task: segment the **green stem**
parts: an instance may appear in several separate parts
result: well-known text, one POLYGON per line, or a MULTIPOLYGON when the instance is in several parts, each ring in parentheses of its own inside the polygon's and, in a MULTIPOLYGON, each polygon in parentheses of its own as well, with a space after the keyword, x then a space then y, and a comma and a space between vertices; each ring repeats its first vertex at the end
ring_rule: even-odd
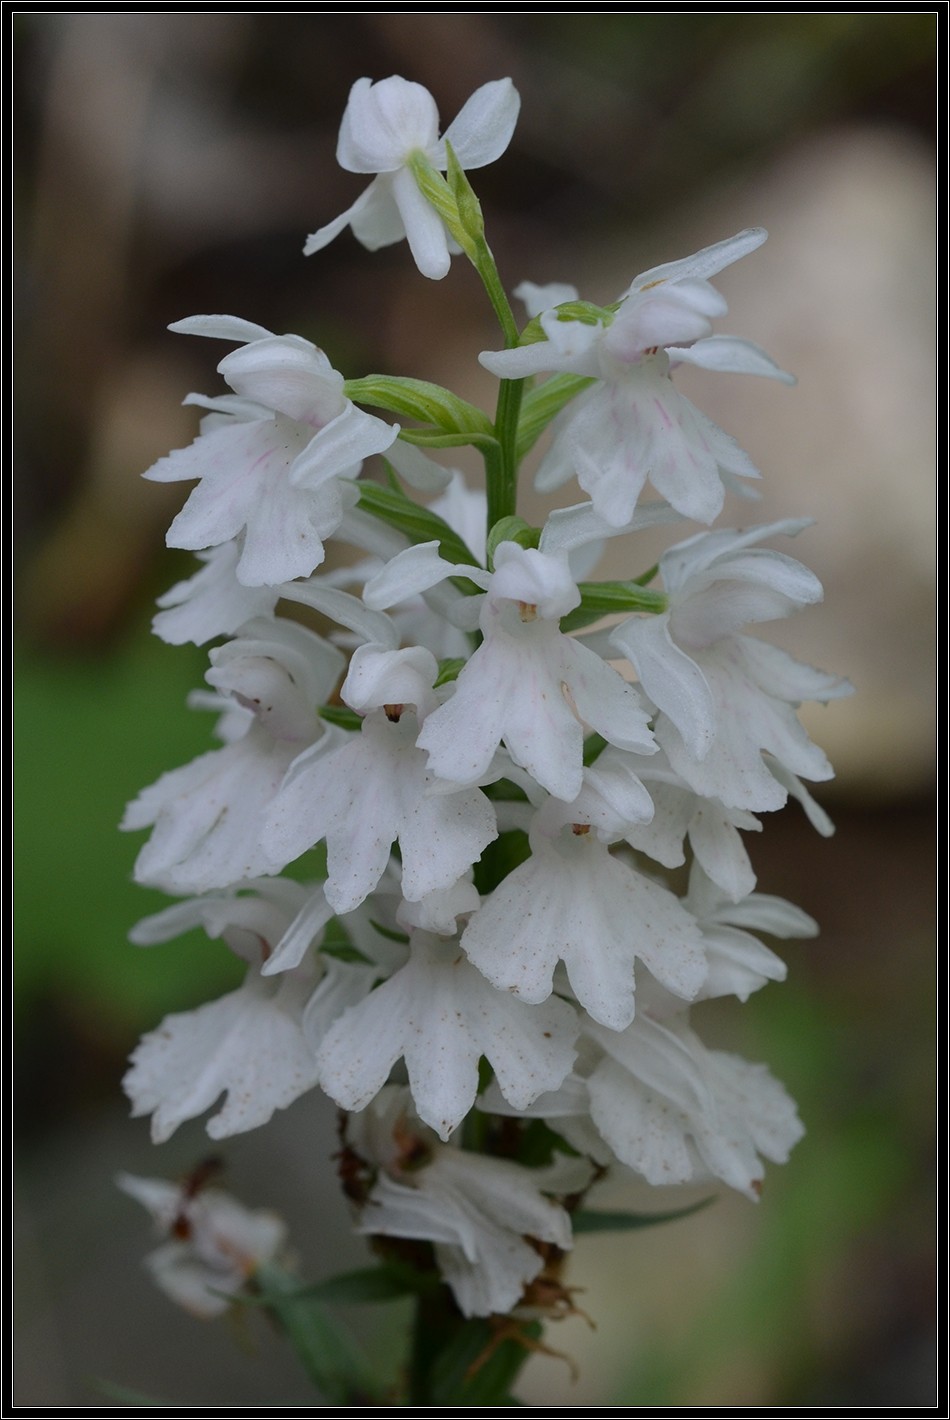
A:
MULTIPOLYGON (((518 425, 525 380, 501 380, 495 414, 495 435, 498 442, 497 450, 485 450, 488 509, 487 522, 489 531, 502 517, 514 515, 517 511, 518 446, 518 425)), ((474 263, 501 326, 506 348, 514 348, 519 344, 520 333, 490 248, 483 237, 478 240, 474 263)))
POLYGON ((448 1289, 444 1286, 421 1294, 416 1303, 410 1353, 407 1404, 412 1408, 432 1405, 431 1376, 433 1364, 440 1353, 454 1337, 464 1322, 448 1289))

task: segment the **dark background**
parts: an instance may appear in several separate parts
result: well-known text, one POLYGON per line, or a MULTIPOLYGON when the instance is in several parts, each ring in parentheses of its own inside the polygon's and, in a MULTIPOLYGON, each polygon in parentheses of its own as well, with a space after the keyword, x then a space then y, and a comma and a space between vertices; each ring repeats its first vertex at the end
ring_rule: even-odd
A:
MULTIPOLYGON (((197 937, 144 953, 124 942, 130 925, 162 902, 128 881, 137 844, 115 831, 124 803, 145 784, 208 747, 208 726, 182 703, 204 672, 204 654, 148 637, 153 598, 193 565, 162 542, 183 490, 143 483, 137 474, 195 432, 186 391, 218 392, 217 347, 167 334, 167 322, 197 311, 226 311, 316 340, 347 376, 378 370, 433 378, 487 404, 494 386, 473 357, 498 343, 478 282, 460 258, 444 283, 425 282, 401 245, 370 256, 347 235, 305 262, 302 239, 351 203, 364 182, 334 164, 337 128, 353 80, 399 73, 431 88, 446 124, 477 85, 510 74, 523 97, 522 116, 510 152, 474 178, 504 280, 571 280, 592 300, 613 300, 637 272, 759 223, 771 228, 768 246, 717 280, 731 307, 720 328, 754 339, 800 378, 797 390, 684 371, 683 387, 755 457, 766 478, 761 518, 808 514, 819 520, 794 549, 826 582, 826 606, 765 633, 804 659, 852 677, 858 694, 806 719, 840 771, 820 795, 839 826, 830 843, 815 836, 796 807, 770 819, 751 845, 761 888, 796 900, 823 923, 817 942, 789 946, 790 977, 741 1008, 704 1008, 702 1033, 771 1065, 799 1101, 809 1132, 784 1169, 772 1169, 760 1206, 729 1198, 688 1222, 634 1236, 584 1241, 571 1271, 598 1330, 573 1320, 551 1336, 582 1368, 573 1389, 561 1361, 532 1360, 522 1394, 532 1405, 926 1405, 932 1402, 933 872, 932 842, 934 13, 351 13, 14 14, 18 576, 17 1075, 20 1405, 93 1405, 102 1379, 183 1405, 308 1403, 306 1387, 276 1337, 190 1321, 152 1290, 138 1262, 150 1244, 146 1219, 110 1183, 116 1169, 175 1175, 208 1151, 198 1125, 153 1150, 144 1122, 127 1122, 119 1082, 128 1050, 163 1015, 220 994, 235 978, 226 949, 197 937)), ((246 1202, 283 1211, 309 1276, 361 1260, 332 1180, 332 1109, 306 1098, 265 1129, 230 1144, 229 1183, 246 1202)), ((399 1324, 370 1312, 355 1322, 389 1356, 399 1324)), ((723 523, 750 516, 736 503, 723 523)))

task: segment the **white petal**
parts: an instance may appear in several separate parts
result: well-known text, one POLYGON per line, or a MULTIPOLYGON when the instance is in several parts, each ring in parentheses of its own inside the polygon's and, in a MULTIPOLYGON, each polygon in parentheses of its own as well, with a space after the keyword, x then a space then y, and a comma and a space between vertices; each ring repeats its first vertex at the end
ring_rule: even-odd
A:
POLYGON ((630 618, 612 632, 610 639, 627 657, 636 669, 645 692, 676 726, 693 757, 702 761, 712 744, 716 728, 716 712, 709 685, 700 667, 674 643, 670 635, 670 615, 630 618))
POLYGON ((438 541, 415 544, 394 556, 381 571, 367 581, 363 590, 363 599, 367 607, 381 609, 409 601, 453 575, 460 575, 466 570, 449 562, 440 555, 438 541))
POLYGON ((232 540, 200 555, 204 564, 192 577, 173 586, 156 601, 161 609, 152 620, 152 630, 168 644, 180 645, 189 642, 200 645, 218 636, 231 634, 253 617, 272 612, 278 599, 277 589, 269 587, 247 587, 236 581, 235 570, 241 551, 238 541, 232 540))
POLYGON ((170 331, 227 340, 242 343, 272 338, 272 332, 254 323, 237 317, 222 315, 196 315, 171 323, 168 327, 170 331))
POLYGON ((453 472, 443 467, 424 453, 422 449, 398 438, 389 448, 387 455, 388 460, 396 471, 411 487, 423 492, 434 492, 446 489, 453 477, 453 472))
POLYGON ((448 272, 451 265, 446 230, 441 218, 421 192, 412 173, 406 168, 396 173, 392 181, 392 194, 403 222, 411 252, 420 272, 431 279, 442 279, 448 272))
POLYGON ((542 286, 527 280, 522 282, 514 290, 514 295, 524 303, 529 318, 533 318, 558 305, 579 299, 579 293, 576 287, 565 283, 548 283, 542 286))
MULTIPOLYGON (((303 255, 309 256, 324 248, 340 234, 346 227, 351 225, 373 203, 375 181, 357 199, 355 203, 338 217, 308 236, 303 249, 303 255)), ((402 233, 400 228, 400 238, 402 233)))
POLYGON ((511 141, 520 109, 520 97, 510 78, 488 82, 475 91, 446 130, 433 158, 437 166, 445 167, 445 142, 450 143, 463 169, 479 168, 493 162, 505 152, 511 141))
POLYGON ((319 428, 337 416, 344 406, 343 377, 333 369, 326 356, 309 342, 298 338, 273 336, 243 345, 225 357, 218 365, 218 370, 235 392, 291 419, 319 428))
POLYGON ((432 95, 422 86, 397 75, 375 83, 367 78, 358 79, 352 86, 341 125, 337 149, 337 161, 349 171, 368 173, 393 171, 400 167, 414 149, 430 150, 438 138, 438 111, 432 95))
POLYGON ((389 449, 398 437, 399 427, 367 414, 348 401, 344 408, 314 436, 290 466, 289 476, 293 485, 303 488, 315 488, 331 477, 340 476, 355 477, 364 459, 389 449))
POLYGON ((280 593, 282 597, 310 607, 342 625, 365 641, 395 649, 399 643, 398 631, 390 618, 381 612, 367 609, 361 600, 351 594, 317 581, 312 580, 307 582, 293 582, 281 587, 280 593))
POLYGON ((123 1084, 133 1103, 133 1115, 153 1114, 152 1132, 155 1142, 165 1142, 182 1122, 203 1113, 225 1092, 225 1105, 207 1126, 211 1137, 220 1138, 256 1127, 317 1083, 316 1065, 300 1029, 301 985, 290 980, 276 993, 253 974, 240 989, 195 1011, 166 1017, 159 1029, 145 1036, 133 1053, 123 1084))
POLYGON ((689 348, 677 348, 667 343, 667 352, 672 362, 689 363, 710 370, 758 375, 776 379, 790 385, 796 383, 795 377, 782 369, 762 350, 752 342, 740 338, 722 335, 715 335, 699 340, 689 348))
POLYGON ((744 229, 737 235, 714 244, 686 258, 652 268, 638 276, 630 287, 630 291, 638 291, 662 281, 673 281, 685 278, 707 279, 754 250, 764 243, 768 234, 763 228, 744 229))

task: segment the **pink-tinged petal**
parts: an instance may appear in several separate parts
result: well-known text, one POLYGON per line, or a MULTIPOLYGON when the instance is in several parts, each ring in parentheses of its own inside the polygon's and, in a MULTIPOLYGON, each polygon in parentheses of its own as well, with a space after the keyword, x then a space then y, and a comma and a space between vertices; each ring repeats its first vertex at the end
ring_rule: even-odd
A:
POLYGON ((630 618, 613 631, 610 638, 635 667, 645 692, 676 726, 693 757, 701 761, 709 750, 716 732, 716 711, 710 687, 700 667, 673 642, 670 635, 670 615, 630 618))
POLYGON ((708 283, 686 281, 673 285, 662 285, 653 290, 628 296, 604 334, 603 347, 608 354, 621 361, 636 362, 646 352, 653 349, 690 343, 709 335, 712 329, 711 319, 726 313, 726 302, 708 283))
POLYGON ((691 256, 652 268, 636 277, 630 288, 630 292, 643 290, 660 282, 678 281, 685 278, 705 280, 756 249, 764 243, 768 234, 763 228, 744 229, 736 235, 705 248, 691 256))
POLYGON ((295 487, 315 489, 335 477, 356 477, 365 458, 389 449, 399 435, 399 428, 364 412, 348 401, 344 408, 316 433, 290 466, 289 479, 295 487))
POLYGON ((669 341, 667 352, 673 363, 689 363, 699 367, 720 372, 750 374, 776 379, 791 386, 796 383, 795 377, 782 369, 762 350, 752 342, 736 337, 718 335, 698 340, 696 344, 686 349, 675 348, 669 341))
POLYGON ((451 264, 446 231, 441 218, 421 192, 412 173, 407 169, 401 169, 392 179, 392 194, 401 216, 412 255, 420 272, 428 278, 438 280, 447 275, 451 264))
POLYGON ((236 317, 224 315, 197 315, 174 322, 167 327, 170 331, 232 341, 242 343, 272 338, 272 332, 252 322, 236 317))
POLYGON ((375 83, 367 78, 358 79, 352 87, 341 125, 337 149, 337 160, 343 168, 353 172, 376 173, 391 172, 401 167, 414 149, 429 151, 437 141, 439 118, 435 101, 424 87, 396 75, 375 83))
POLYGON ((274 337, 247 344, 232 352, 219 363, 218 370, 235 392, 295 421, 319 428, 338 416, 345 407, 342 375, 335 371, 324 353, 308 342, 295 337, 274 337))
POLYGON ((433 161, 442 168, 446 167, 445 142, 450 143, 463 169, 479 168, 496 160, 507 150, 514 132, 520 108, 520 97, 510 78, 488 82, 475 91, 446 130, 442 140, 437 146, 433 161))

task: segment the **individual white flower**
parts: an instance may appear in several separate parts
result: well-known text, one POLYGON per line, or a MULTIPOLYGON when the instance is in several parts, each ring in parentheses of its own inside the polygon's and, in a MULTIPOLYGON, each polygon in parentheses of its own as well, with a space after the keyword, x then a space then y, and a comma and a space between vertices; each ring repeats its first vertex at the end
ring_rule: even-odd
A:
MULTIPOLYGON (((586 1021, 578 1045, 578 1064, 557 1091, 539 1097, 519 1115, 543 1119, 567 1141, 603 1166, 615 1158, 656 1186, 704 1183, 716 1177, 755 1201, 763 1182, 762 1158, 781 1163, 804 1132, 793 1101, 764 1065, 751 1063, 737 1056, 707 1049, 682 1017, 656 1021, 644 1010, 624 1031, 616 1032, 586 1021)), ((481 1098, 480 1107, 492 1113, 515 1114, 491 1084, 481 1098)))
POLYGON ((685 1183, 716 1177, 755 1200, 761 1190, 763 1171, 760 1155, 775 1162, 786 1162, 790 1149, 805 1133, 792 1100, 765 1067, 723 1052, 708 1050, 682 1020, 656 1022, 643 1013, 624 1033, 611 1032, 591 1022, 587 1030, 605 1054, 587 1081, 593 1122, 618 1159, 657 1185, 685 1183))
POLYGON ((400 429, 360 410, 343 395, 343 378, 314 344, 294 335, 277 336, 249 322, 226 316, 197 316, 172 324, 172 330, 240 342, 240 347, 220 361, 218 369, 236 394, 210 399, 190 395, 186 403, 199 403, 210 411, 195 442, 161 459, 143 475, 155 481, 200 480, 168 531, 167 545, 194 550, 210 548, 244 535, 234 575, 245 586, 273 586, 311 573, 324 559, 323 539, 335 532, 357 496, 348 481, 358 476, 364 459, 391 447, 400 429))
POLYGON ((440 140, 438 109, 430 93, 420 85, 395 76, 375 83, 367 78, 358 79, 352 87, 339 134, 336 158, 342 167, 352 172, 377 174, 369 186, 348 210, 307 238, 303 253, 308 256, 329 244, 348 225, 362 245, 372 251, 406 238, 420 273, 435 280, 446 276, 450 265, 449 237, 441 219, 422 193, 408 165, 414 153, 421 152, 436 169, 447 169, 446 142, 452 147, 463 169, 479 168, 494 161, 509 147, 521 101, 509 78, 485 84, 471 96, 440 140))
POLYGON ((556 998, 534 1008, 495 988, 469 963, 456 941, 419 931, 412 933, 409 962, 334 1023, 318 1051, 321 1087, 345 1110, 363 1110, 386 1082, 395 1063, 404 1058, 416 1112, 443 1139, 449 1138, 473 1105, 478 1087, 478 1065, 482 1055, 490 1061, 503 1096, 517 1106, 558 1085, 573 1065, 577 1020, 574 1008, 556 998))
POLYGON ((224 748, 206 753, 187 765, 164 774, 128 805, 121 827, 129 831, 153 826, 152 836, 139 853, 134 872, 136 880, 175 893, 205 892, 274 871, 260 840, 264 815, 301 747, 323 736, 334 741, 331 730, 322 731, 315 709, 331 692, 343 659, 339 652, 307 628, 283 619, 249 623, 249 635, 214 650, 208 678, 249 716, 248 722, 224 748))
POLYGON ((579 604, 580 596, 564 555, 550 555, 503 541, 495 550, 493 573, 449 564, 440 558, 435 544, 422 544, 399 555, 363 591, 371 606, 390 604, 411 591, 425 590, 453 574, 467 574, 486 589, 478 617, 484 640, 461 672, 446 702, 427 716, 417 742, 428 753, 430 770, 439 778, 458 783, 475 782, 486 774, 500 743, 504 743, 512 759, 553 795, 571 802, 581 790, 585 723, 616 745, 650 754, 653 740, 637 694, 616 671, 576 639, 560 633, 558 620, 579 604))
POLYGON ((793 558, 754 545, 774 533, 796 534, 807 522, 787 520, 746 530, 702 533, 666 551, 659 561, 670 609, 659 616, 628 618, 609 637, 637 669, 643 689, 660 711, 653 729, 675 772, 699 794, 733 808, 762 812, 782 807, 789 791, 771 765, 775 761, 788 774, 820 781, 833 776, 825 754, 809 739, 795 712, 802 700, 828 701, 851 693, 849 682, 796 662, 787 653, 749 636, 736 634, 744 624, 783 617, 822 598, 818 578, 793 558))
POLYGON ((304 1012, 319 977, 319 966, 311 961, 296 971, 263 978, 258 967, 250 967, 242 987, 192 1011, 167 1016, 156 1030, 146 1034, 133 1052, 122 1084, 133 1105, 133 1117, 152 1115, 152 1138, 157 1144, 166 1141, 183 1121, 199 1116, 225 1094, 224 1106, 207 1122, 207 1133, 216 1140, 266 1124, 275 1110, 284 1108, 319 1082, 312 1044, 303 1028, 304 1012))
POLYGON ((475 787, 438 793, 423 751, 417 748, 418 722, 412 707, 430 703, 437 666, 430 653, 419 647, 394 652, 373 644, 357 650, 342 692, 349 705, 367 712, 359 734, 325 752, 319 743, 296 759, 271 807, 262 836, 262 846, 273 868, 281 867, 325 838, 328 852, 327 899, 338 913, 353 910, 375 887, 388 864, 394 840, 400 844, 403 895, 412 902, 455 884, 498 834, 491 802, 475 787))
POLYGON ((537 822, 531 836, 531 856, 498 884, 471 919, 460 940, 468 957, 494 986, 532 1004, 544 1001, 551 995, 556 964, 563 959, 574 996, 591 1016, 612 1030, 623 1030, 634 1017, 634 964, 638 959, 673 993, 687 1000, 695 998, 707 976, 700 929, 671 893, 630 867, 593 834, 564 832, 550 838, 538 831, 537 822))
POLYGON ((711 335, 711 320, 727 312, 726 304, 707 279, 760 245, 768 234, 752 228, 682 260, 651 269, 634 280, 613 316, 591 324, 578 320, 561 320, 555 308, 540 315, 545 340, 501 352, 483 352, 479 361, 500 378, 517 379, 551 370, 593 377, 599 383, 576 398, 556 420, 554 441, 538 468, 537 489, 548 492, 575 476, 593 501, 595 511, 614 527, 628 526, 646 479, 684 516, 709 523, 718 515, 723 503, 723 483, 760 475, 746 454, 676 390, 668 376, 680 362, 710 369, 764 375, 790 383, 793 378, 781 370, 755 344, 732 337, 711 335))
POLYGON ((283 1220, 267 1210, 249 1210, 230 1195, 217 1188, 197 1188, 197 1180, 178 1183, 120 1173, 116 1179, 117 1187, 148 1209, 160 1233, 170 1239, 146 1257, 145 1264, 158 1287, 192 1315, 208 1320, 225 1313, 230 1305, 229 1298, 237 1295, 261 1265, 271 1262, 284 1246, 287 1230, 283 1220))
POLYGON ((591 1171, 585 1160, 562 1157, 545 1169, 529 1169, 510 1161, 472 1153, 438 1142, 407 1108, 406 1091, 388 1087, 369 1109, 347 1120, 346 1144, 356 1156, 381 1169, 363 1205, 357 1231, 369 1235, 432 1241, 438 1267, 466 1317, 509 1313, 546 1264, 543 1252, 532 1240, 566 1251, 572 1246, 571 1220, 565 1209, 548 1194, 565 1196, 582 1191, 590 1183, 591 1171))

